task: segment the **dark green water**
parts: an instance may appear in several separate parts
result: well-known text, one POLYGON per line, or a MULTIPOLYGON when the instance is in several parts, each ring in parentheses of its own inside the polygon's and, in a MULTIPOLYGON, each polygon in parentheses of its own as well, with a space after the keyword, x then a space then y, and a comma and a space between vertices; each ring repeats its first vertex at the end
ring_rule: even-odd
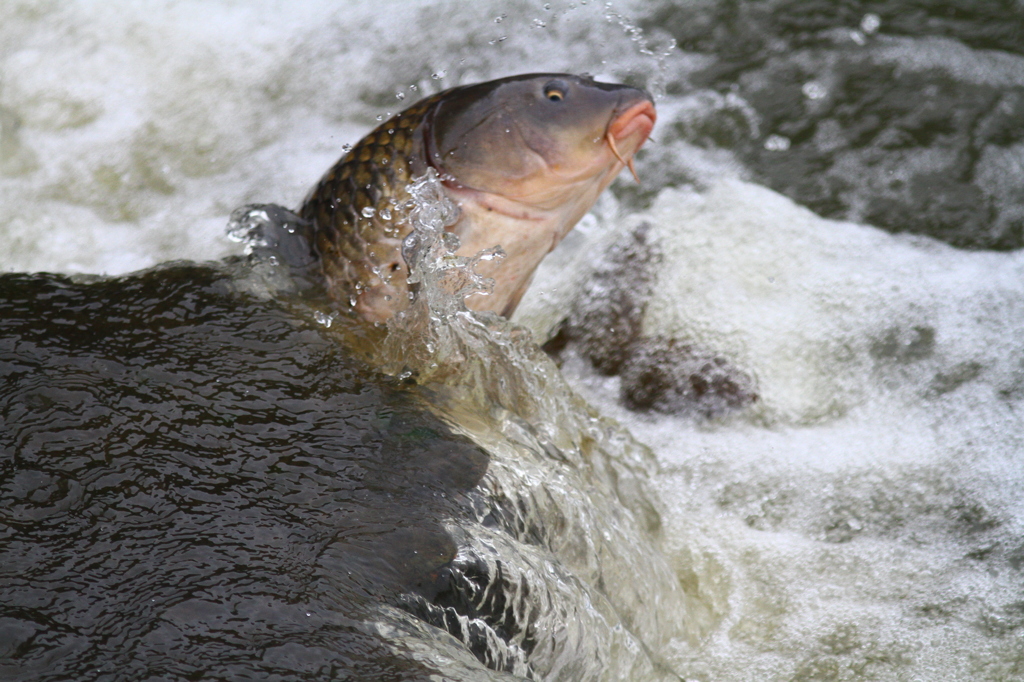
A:
POLYGON ((178 265, 123 278, 80 283, 55 275, 3 275, 0 279, 0 674, 4 680, 325 679, 392 680, 423 679, 432 672, 383 638, 370 623, 383 607, 401 605, 409 593, 431 600, 444 590, 455 545, 438 520, 460 516, 460 495, 474 486, 487 468, 488 456, 419 407, 400 386, 359 365, 326 329, 296 315, 282 304, 236 293, 226 272, 216 266, 178 265))

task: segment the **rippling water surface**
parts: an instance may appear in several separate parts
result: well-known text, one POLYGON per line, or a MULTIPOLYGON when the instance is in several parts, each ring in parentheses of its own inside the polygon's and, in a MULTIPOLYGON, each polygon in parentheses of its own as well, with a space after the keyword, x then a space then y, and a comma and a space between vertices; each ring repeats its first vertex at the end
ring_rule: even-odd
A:
POLYGON ((376 3, 96 5, 15 1, 0 5, 0 206, 0 416, 0 676, 13 679, 212 679, 1007 680, 1024 679, 1024 424, 1024 194, 1024 9, 1019 2, 576 2, 405 3, 382 16, 376 3), (638 163, 640 187, 623 177, 544 266, 515 320, 525 328, 459 312, 440 292, 413 330, 396 328, 383 346, 332 318, 309 290, 295 291, 287 266, 245 257, 124 274, 170 260, 208 261, 240 252, 223 232, 230 213, 245 203, 296 205, 320 174, 377 119, 443 87, 533 70, 583 72, 652 89, 660 121, 638 163))
POLYGON ((328 337, 269 302, 232 293, 229 278, 212 268, 186 265, 125 279, 87 284, 49 275, 2 277, 3 395, 4 617, 6 679, 138 679, 271 677, 282 680, 327 673, 370 679, 415 677, 419 665, 400 661, 364 621, 400 589, 436 593, 437 570, 455 551, 441 524, 487 469, 488 457, 350 358, 328 337))

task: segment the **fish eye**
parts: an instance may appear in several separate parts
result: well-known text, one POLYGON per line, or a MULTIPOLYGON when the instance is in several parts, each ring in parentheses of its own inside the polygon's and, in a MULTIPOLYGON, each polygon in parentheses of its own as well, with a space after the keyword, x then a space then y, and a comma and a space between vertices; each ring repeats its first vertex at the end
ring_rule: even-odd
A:
POLYGON ((555 102, 559 102, 564 100, 567 94, 568 88, 567 84, 560 80, 554 80, 547 83, 544 88, 544 96, 550 101, 555 102))

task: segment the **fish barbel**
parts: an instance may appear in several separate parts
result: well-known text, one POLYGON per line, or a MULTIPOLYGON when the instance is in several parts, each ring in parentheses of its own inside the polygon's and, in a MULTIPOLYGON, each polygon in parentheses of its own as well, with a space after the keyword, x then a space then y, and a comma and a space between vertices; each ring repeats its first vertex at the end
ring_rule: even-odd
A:
POLYGON ((537 266, 593 205, 600 193, 625 166, 633 169, 633 155, 648 138, 656 118, 652 97, 643 90, 566 74, 529 74, 450 89, 415 103, 365 136, 321 179, 298 212, 313 227, 313 246, 320 260, 331 295, 370 322, 383 322, 409 305, 408 267, 402 255, 403 241, 411 231, 409 184, 433 168, 448 196, 459 208, 458 220, 447 228, 461 239, 457 255, 470 256, 499 245, 507 256, 477 264, 476 273, 496 280, 493 293, 467 296, 467 308, 511 316, 530 282, 537 266))

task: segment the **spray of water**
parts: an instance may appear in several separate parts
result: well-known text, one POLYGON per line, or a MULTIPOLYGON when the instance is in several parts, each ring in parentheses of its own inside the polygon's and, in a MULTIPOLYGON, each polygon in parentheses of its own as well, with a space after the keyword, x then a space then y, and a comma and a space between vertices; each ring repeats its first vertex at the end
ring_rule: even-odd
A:
MULTIPOLYGON (((403 248, 415 294, 409 308, 388 321, 387 334, 375 359, 383 370, 416 385, 412 390, 436 414, 489 452, 492 462, 471 503, 477 521, 456 534, 462 538, 455 568, 478 577, 460 588, 476 614, 473 628, 498 627, 486 616, 487 594, 500 589, 515 613, 499 614, 504 632, 515 630, 506 620, 516 622, 522 640, 487 637, 489 656, 515 670, 549 679, 662 679, 657 653, 677 634, 685 607, 677 579, 659 547, 662 543, 659 504, 648 483, 656 467, 652 453, 614 422, 601 417, 567 385, 556 365, 538 348, 530 332, 494 314, 467 311, 463 301, 467 295, 490 291, 494 283, 474 272, 477 263, 504 256, 497 246, 468 258, 456 256, 458 238, 444 229, 459 217, 436 176, 429 172, 410 187, 412 230, 403 248), (669 608, 650 609, 655 602, 669 608)), ((441 623, 467 614, 443 614, 436 606, 421 603, 419 610, 441 623)))
POLYGON ((388 334, 375 363, 386 372, 406 378, 414 375, 424 380, 443 367, 456 371, 465 358, 458 335, 451 323, 456 319, 473 320, 464 303, 465 297, 475 293, 490 294, 495 282, 476 273, 475 268, 479 262, 503 258, 505 253, 497 246, 469 258, 456 255, 459 245, 458 237, 445 229, 459 220, 459 208, 446 195, 435 172, 430 169, 409 186, 410 199, 403 212, 413 228, 403 243, 403 256, 409 268, 408 280, 413 296, 408 308, 394 316, 387 324, 388 334))

